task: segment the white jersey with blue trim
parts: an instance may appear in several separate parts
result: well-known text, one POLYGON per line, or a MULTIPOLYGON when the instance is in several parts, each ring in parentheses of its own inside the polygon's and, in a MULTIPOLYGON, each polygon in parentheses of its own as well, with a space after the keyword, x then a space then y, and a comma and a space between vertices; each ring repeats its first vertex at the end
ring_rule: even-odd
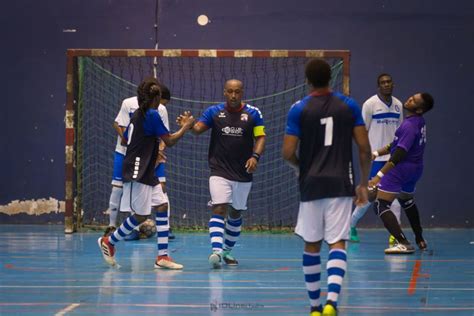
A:
MULTIPOLYGON (((134 97, 127 98, 122 101, 122 104, 120 110, 115 119, 115 121, 119 126, 124 128, 128 127, 131 118, 135 110, 139 108, 137 97, 134 97)), ((127 147, 121 145, 121 140, 120 136, 117 136, 117 142, 116 146, 115 151, 124 155, 126 154, 127 147)))
MULTIPOLYGON (((400 126, 403 119, 402 103, 396 98, 392 96, 392 99, 390 104, 385 103, 380 97, 380 96, 376 94, 364 102, 362 109, 362 114, 368 133, 370 143, 372 150, 377 150, 389 144, 393 141, 396 129, 400 126)), ((375 161, 387 161, 390 157, 390 155, 376 157, 375 161)))

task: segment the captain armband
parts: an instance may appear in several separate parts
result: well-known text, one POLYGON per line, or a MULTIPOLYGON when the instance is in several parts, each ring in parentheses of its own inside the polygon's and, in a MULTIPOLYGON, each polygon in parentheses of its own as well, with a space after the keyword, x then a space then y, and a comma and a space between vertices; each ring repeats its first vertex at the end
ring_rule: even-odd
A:
POLYGON ((262 126, 255 126, 253 129, 254 138, 255 137, 263 136, 267 135, 265 133, 265 128, 262 124, 262 126))

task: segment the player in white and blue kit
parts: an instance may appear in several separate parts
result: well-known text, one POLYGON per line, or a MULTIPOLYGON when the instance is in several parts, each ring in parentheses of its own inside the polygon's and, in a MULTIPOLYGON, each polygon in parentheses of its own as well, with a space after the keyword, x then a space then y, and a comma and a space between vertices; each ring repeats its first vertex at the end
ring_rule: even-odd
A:
MULTIPOLYGON (((362 109, 362 114, 368 133, 371 148, 376 149, 381 148, 392 141, 396 131, 403 119, 403 106, 401 102, 392 95, 394 85, 391 75, 384 73, 379 75, 377 79, 378 93, 364 102, 362 109)), ((360 241, 356 228, 358 221, 362 218, 369 208, 370 203, 362 205, 357 205, 352 215, 351 222, 351 241, 356 243, 360 241)), ((385 155, 381 156, 377 156, 373 162, 370 174, 370 178, 374 177, 389 159, 391 155, 385 155)), ((397 200, 395 200, 392 209, 400 224, 400 219, 401 207, 397 200)), ((392 236, 390 236, 390 243, 396 242, 392 236)))
POLYGON ((109 201, 109 225, 103 235, 107 235, 114 231, 117 223, 118 212, 123 189, 122 168, 124 158, 126 153, 127 147, 121 144, 126 142, 123 134, 130 122, 130 119, 137 108, 139 107, 137 97, 135 96, 123 100, 120 110, 115 119, 114 128, 118 134, 117 138, 117 142, 114 155, 114 161, 112 185, 112 190, 109 201))

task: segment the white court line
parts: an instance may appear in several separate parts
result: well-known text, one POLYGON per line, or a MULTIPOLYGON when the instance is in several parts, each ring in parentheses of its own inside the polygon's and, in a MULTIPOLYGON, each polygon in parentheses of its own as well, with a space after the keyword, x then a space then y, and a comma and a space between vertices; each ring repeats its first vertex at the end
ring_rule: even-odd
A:
POLYGON ((70 312, 79 306, 81 305, 78 303, 74 303, 70 305, 56 313, 55 316, 62 316, 69 312, 70 312))
MULTIPOLYGON (((212 289, 235 290, 296 290, 300 291, 302 287, 263 287, 259 286, 255 287, 231 286, 215 286, 217 287, 209 286, 166 286, 126 285, 105 286, 95 285, 97 286, 91 285, 66 286, 60 285, 54 286, 42 285, 38 286, 30 285, 0 285, 0 288, 20 288, 24 289, 33 288, 50 289, 57 288, 61 289, 82 288, 133 288, 146 289, 144 288, 153 289, 182 289, 186 290, 201 289, 212 289)), ((344 287, 344 290, 402 290, 406 291, 406 287, 397 288, 383 287, 344 287)), ((474 288, 443 288, 429 287, 428 291, 474 291, 474 288)))

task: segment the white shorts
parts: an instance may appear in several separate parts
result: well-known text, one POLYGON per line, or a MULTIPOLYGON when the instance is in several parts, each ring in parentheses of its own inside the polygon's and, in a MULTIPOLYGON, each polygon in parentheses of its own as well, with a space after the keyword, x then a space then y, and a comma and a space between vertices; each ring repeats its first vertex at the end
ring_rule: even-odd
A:
POLYGON ((250 190, 253 182, 240 182, 228 180, 222 177, 216 176, 210 176, 209 183, 211 199, 213 205, 222 204, 230 204, 234 209, 239 210, 247 210, 247 201, 250 190))
POLYGON ((129 212, 134 213, 145 216, 151 214, 151 209, 153 190, 153 186, 147 185, 137 182, 125 182, 123 185, 123 190, 121 202, 120 207, 120 212, 129 212))
POLYGON ((352 201, 352 197, 339 197, 335 198, 329 198, 321 199, 305 202, 300 202, 297 224, 294 232, 301 237, 307 242, 317 242, 324 239, 328 244, 333 244, 341 240, 348 240, 349 238, 352 201))
POLYGON ((153 187, 152 197, 152 200, 151 205, 154 206, 159 206, 163 204, 169 203, 168 197, 166 193, 163 192, 162 186, 163 185, 159 184, 153 187))

